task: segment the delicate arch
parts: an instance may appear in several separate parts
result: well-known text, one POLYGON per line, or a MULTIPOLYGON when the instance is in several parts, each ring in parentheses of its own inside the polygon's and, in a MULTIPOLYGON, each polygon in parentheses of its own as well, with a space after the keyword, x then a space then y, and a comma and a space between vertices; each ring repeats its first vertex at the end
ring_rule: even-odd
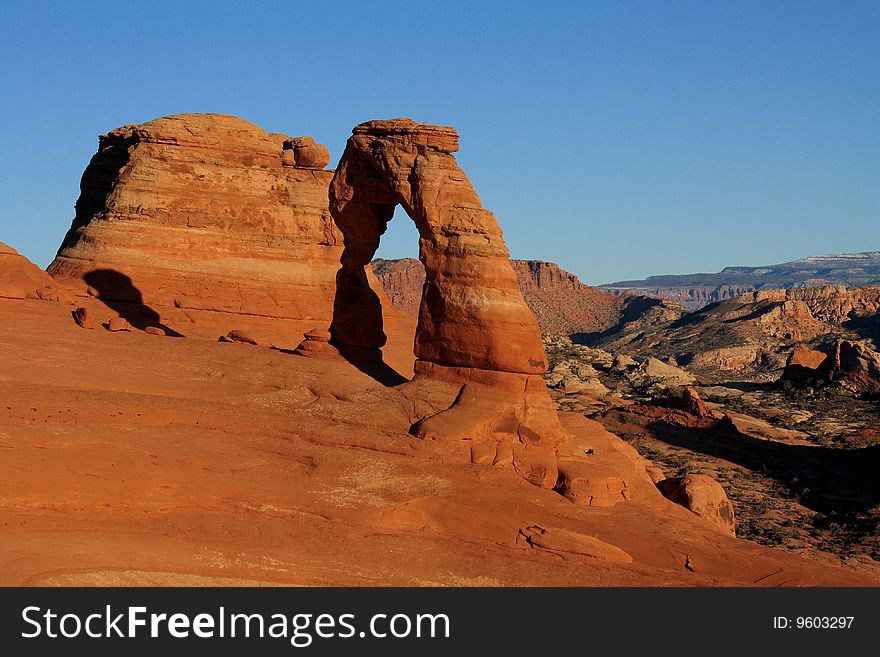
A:
POLYGON ((492 213, 483 208, 475 191, 452 155, 458 148, 458 135, 453 128, 419 124, 404 118, 387 121, 370 121, 354 128, 329 189, 330 212, 344 237, 344 250, 337 278, 337 289, 331 333, 334 344, 341 349, 368 352, 385 345, 379 297, 370 289, 364 269, 373 257, 396 205, 401 204, 419 230, 419 257, 426 270, 415 341, 415 354, 419 361, 445 366, 539 375, 547 368, 536 320, 524 302, 501 231, 492 213))

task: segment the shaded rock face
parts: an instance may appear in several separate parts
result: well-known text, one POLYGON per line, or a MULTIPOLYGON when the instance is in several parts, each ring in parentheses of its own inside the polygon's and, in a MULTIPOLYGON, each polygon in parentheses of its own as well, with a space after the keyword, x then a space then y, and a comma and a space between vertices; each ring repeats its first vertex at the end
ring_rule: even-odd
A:
POLYGON ((361 356, 377 352, 385 344, 379 295, 369 285, 366 272, 396 205, 400 204, 416 224, 420 234, 419 253, 425 272, 415 340, 415 383, 428 380, 459 387, 448 408, 415 422, 411 432, 420 438, 487 442, 487 447, 473 447, 472 461, 509 464, 527 479, 546 488, 556 485, 557 473, 554 457, 562 432, 541 375, 547 366, 538 325, 525 303, 495 216, 485 209, 452 154, 458 149, 458 134, 451 128, 420 124, 404 118, 386 121, 371 121, 355 127, 329 188, 330 211, 342 233, 344 246, 331 327, 332 343, 344 353, 361 356))
POLYGON ((70 280, 104 300, 192 310, 295 319, 330 319, 341 240, 327 210, 327 188, 333 173, 322 169, 329 162, 328 150, 310 138, 271 133, 233 116, 210 114, 180 114, 122 127, 100 137, 99 148, 84 173, 74 221, 48 271, 57 280, 70 280))
MULTIPOLYGON (((536 318, 543 334, 547 335, 601 332, 614 326, 621 320, 621 309, 624 299, 581 283, 576 276, 562 269, 554 263, 532 260, 511 260, 512 265, 516 274, 525 302, 536 318)), ((397 260, 386 260, 380 259, 373 261, 372 268, 392 303, 405 314, 417 317, 425 277, 424 268, 418 260, 406 258, 397 260)))
POLYGON ((817 371, 819 367, 826 358, 826 354, 821 351, 812 349, 805 345, 797 345, 789 357, 782 375, 782 379, 798 383, 805 383, 817 377, 817 371))
POLYGON ((857 393, 873 396, 880 395, 880 354, 863 342, 856 342, 845 340, 838 340, 819 369, 829 381, 841 380, 857 393))

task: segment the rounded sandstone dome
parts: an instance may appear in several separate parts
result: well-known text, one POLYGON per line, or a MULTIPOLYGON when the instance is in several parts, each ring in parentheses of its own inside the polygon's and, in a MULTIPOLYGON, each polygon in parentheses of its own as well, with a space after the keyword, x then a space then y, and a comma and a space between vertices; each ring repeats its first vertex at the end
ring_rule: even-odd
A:
POLYGON ((276 153, 280 151, 277 136, 273 137, 264 129, 248 121, 232 115, 208 113, 181 113, 158 118, 139 124, 128 124, 101 136, 101 145, 119 140, 158 143, 166 143, 172 145, 197 145, 201 147, 217 147, 226 150, 246 150, 251 152, 276 153))

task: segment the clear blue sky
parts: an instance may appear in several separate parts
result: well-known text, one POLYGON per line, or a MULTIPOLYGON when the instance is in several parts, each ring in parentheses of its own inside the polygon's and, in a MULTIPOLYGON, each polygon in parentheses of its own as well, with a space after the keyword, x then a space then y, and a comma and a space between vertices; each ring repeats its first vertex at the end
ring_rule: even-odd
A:
MULTIPOLYGON (((880 250, 880 2, 496 2, 288 2, 3 2, 0 11, 0 57, 4 94, 0 112, 0 238, 43 266, 49 263, 72 217, 81 173, 97 146, 97 136, 118 126, 178 112, 231 112, 273 131, 311 135, 329 146, 334 164, 353 125, 368 119, 401 116, 457 127, 461 135, 460 161, 487 207, 499 218, 513 257, 554 260, 592 284, 653 274, 715 271, 726 265, 770 264, 816 253, 880 250)), ((389 258, 416 254, 416 233, 404 215, 393 220, 379 254, 389 258)))

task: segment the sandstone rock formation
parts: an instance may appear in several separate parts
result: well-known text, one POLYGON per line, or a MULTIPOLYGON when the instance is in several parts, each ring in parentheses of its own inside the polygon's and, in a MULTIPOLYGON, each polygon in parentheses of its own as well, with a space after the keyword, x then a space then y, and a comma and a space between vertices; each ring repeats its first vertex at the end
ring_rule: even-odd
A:
POLYGON ((49 275, 8 245, 0 243, 0 298, 19 299, 27 298, 69 302, 71 298, 69 294, 55 283, 49 275))
POLYGON ((849 288, 839 285, 778 290, 763 290, 741 296, 740 301, 744 303, 757 303, 766 302, 784 304, 803 304, 814 319, 827 323, 841 324, 852 318, 880 313, 880 286, 870 286, 849 288))
MULTIPOLYGON (((282 351, 217 343, 216 339, 159 339, 137 330, 123 336, 75 329, 66 306, 34 300, 0 300, 0 358, 4 397, 0 417, 3 456, 0 460, 0 584, 7 586, 73 585, 264 586, 753 586, 878 585, 877 575, 798 554, 738 540, 716 531, 692 513, 664 498, 651 479, 657 474, 622 440, 576 412, 559 412, 569 454, 581 453, 580 466, 559 458, 570 503, 554 491, 532 487, 510 471, 436 459, 437 446, 408 434, 418 399, 402 386, 386 387, 347 362, 294 357, 282 351)), ((865 493, 873 496, 871 450, 852 454, 865 493)), ((822 487, 840 494, 840 465, 821 450, 814 463, 832 471, 822 487)))
POLYGON ((339 234, 327 210, 327 188, 333 172, 322 170, 329 160, 327 149, 308 137, 293 138, 264 130, 234 116, 211 114, 180 114, 122 127, 100 137, 98 150, 83 175, 74 221, 49 271, 56 280, 73 281, 105 302, 144 305, 161 312, 169 309, 187 313, 187 319, 212 317, 224 324, 228 313, 244 316, 329 321, 341 248, 339 234))
POLYGON ((561 476, 557 490, 567 498, 580 505, 595 507, 613 507, 625 501, 635 501, 645 504, 656 504, 655 496, 659 498, 653 476, 654 467, 651 462, 641 457, 635 449, 615 435, 605 430, 599 422, 575 413, 561 413, 567 429, 565 452, 558 464, 561 476))
POLYGON ((307 356, 320 355, 325 353, 330 348, 329 343, 332 336, 328 330, 315 328, 304 333, 304 340, 298 345, 294 351, 298 355, 307 356))
POLYGON ((633 557, 616 546, 611 545, 593 537, 556 528, 547 528, 535 525, 520 529, 517 539, 522 538, 524 542, 534 548, 546 550, 555 553, 565 553, 581 555, 606 561, 627 564, 633 561, 633 557))
POLYGON ((563 434, 541 376, 547 367, 538 325, 524 301, 500 229, 493 215, 485 209, 452 154, 459 149, 455 129, 416 123, 408 119, 364 122, 354 129, 330 186, 330 211, 342 233, 344 246, 331 326, 332 342, 347 358, 375 360, 385 342, 379 298, 368 282, 365 269, 371 261, 396 205, 400 204, 414 221, 420 233, 419 252, 426 272, 415 340, 415 391, 424 382, 441 383, 454 392, 448 406, 414 422, 411 433, 425 440, 468 442, 473 462, 510 465, 531 482, 549 488, 557 484, 555 453, 563 434))
POLYGON ((534 313, 543 332, 568 335, 579 333, 601 332, 614 326, 621 320, 621 313, 628 299, 620 298, 598 289, 584 284, 574 275, 562 269, 556 263, 534 260, 514 260, 513 265, 526 303, 534 313))
POLYGON ((603 394, 608 392, 607 387, 602 384, 598 377, 598 373, 592 365, 583 363, 573 359, 564 359, 555 363, 545 376, 545 380, 548 386, 563 389, 566 393, 573 392, 590 392, 594 394, 603 394))
POLYGON ((641 285, 636 285, 637 281, 616 283, 601 286, 602 290, 618 296, 629 294, 637 294, 651 297, 696 310, 712 303, 734 298, 742 294, 754 291, 755 287, 751 285, 690 286, 686 287, 656 287, 641 285))
POLYGON ((838 340, 831 349, 826 359, 819 368, 827 380, 840 382, 859 394, 874 395, 880 394, 880 354, 864 342, 855 342, 847 340, 838 340))
POLYGON ((797 382, 804 382, 817 377, 817 371, 819 367, 826 358, 826 354, 821 351, 809 348, 807 345, 799 344, 794 349, 788 359, 782 376, 783 380, 787 380, 797 382))
MULTIPOLYGON (((621 310, 627 300, 581 283, 575 275, 565 271, 554 263, 532 260, 512 260, 512 264, 518 278, 520 289, 529 308, 535 315, 542 333, 546 335, 601 332, 614 326, 621 320, 621 310)), ((392 303, 403 312, 412 316, 417 316, 425 277, 424 268, 418 260, 408 258, 397 260, 374 260, 372 268, 392 303)))
POLYGON ((666 394, 655 400, 655 403, 670 408, 681 410, 698 418, 712 417, 712 412, 700 396, 696 389, 690 386, 680 388, 675 388, 668 390, 666 394))
POLYGON ((799 385, 836 384, 857 394, 872 396, 880 394, 880 354, 864 341, 854 341, 838 339, 825 352, 809 349, 801 344, 792 352, 781 379, 799 385))
POLYGON ((777 372, 782 369, 793 347, 801 343, 820 344, 836 337, 853 340, 868 337, 880 340, 880 287, 848 288, 839 285, 781 290, 763 290, 746 294, 707 306, 697 311, 648 326, 643 323, 632 325, 622 324, 589 343, 615 353, 623 351, 636 355, 663 357, 671 356, 695 372, 717 378, 722 370, 748 376, 777 372))
POLYGON ((734 509, 723 488, 720 484, 709 476, 698 474, 689 474, 683 477, 670 478, 660 482, 658 486, 667 498, 683 506, 711 523, 729 535, 735 536, 735 524, 734 509))
POLYGON ((630 370, 638 367, 639 363, 631 357, 625 354, 615 354, 611 367, 612 371, 619 373, 625 373, 630 370))
POLYGON ((695 383, 695 378, 688 372, 678 367, 666 363, 650 355, 635 369, 630 372, 627 377, 633 386, 649 386, 653 384, 659 384, 665 386, 687 386, 695 383))

